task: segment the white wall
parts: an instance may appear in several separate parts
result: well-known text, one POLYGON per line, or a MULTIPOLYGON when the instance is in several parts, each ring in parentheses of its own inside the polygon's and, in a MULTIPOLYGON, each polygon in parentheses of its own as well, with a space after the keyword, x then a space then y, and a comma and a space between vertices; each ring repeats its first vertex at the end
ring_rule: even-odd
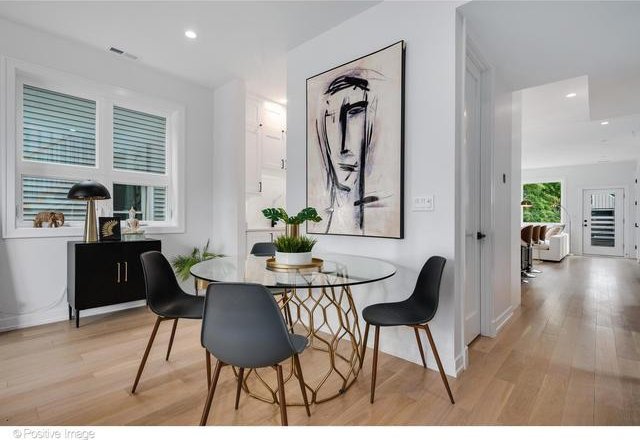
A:
MULTIPOLYGON (((388 2, 375 6, 289 52, 287 75, 287 159, 287 209, 294 211, 304 207, 306 198, 306 171, 305 104, 306 78, 401 40, 406 40, 405 152, 405 239, 401 240, 354 237, 318 236, 318 250, 373 256, 393 262, 398 268, 398 273, 387 281, 353 288, 354 298, 359 310, 371 303, 404 299, 412 291, 419 269, 429 256, 442 255, 448 259, 441 291, 439 310, 431 326, 447 373, 454 374, 462 367, 462 353, 460 329, 456 324, 456 294, 454 290, 455 239, 455 135, 456 61, 455 57, 456 3, 445 2, 425 3, 388 2), (411 196, 434 194, 435 210, 431 212, 411 212, 411 196)), ((380 348, 384 351, 418 363, 419 357, 414 336, 409 328, 382 329, 380 348)), ((429 354, 428 366, 435 368, 434 358, 429 354)))
MULTIPOLYGON (((176 102, 186 107, 186 226, 185 233, 161 235, 164 254, 171 255, 185 251, 191 246, 203 244, 212 234, 211 218, 213 214, 212 194, 213 180, 211 171, 213 162, 213 112, 212 91, 145 67, 138 63, 67 40, 0 19, 0 54, 87 78, 93 80, 176 102)), ((66 319, 67 315, 66 296, 62 298, 66 285, 66 241, 81 238, 0 239, 0 330, 20 326, 25 326, 66 319)), ((4 142, 0 147, 6 149, 4 142)))
POLYGON ((625 199, 624 208, 626 221, 624 231, 624 252, 626 257, 635 257, 635 233, 633 226, 635 221, 633 212, 630 208, 636 198, 635 192, 636 162, 632 161, 622 162, 605 163, 567 167, 558 167, 531 169, 523 169, 522 174, 522 183, 527 183, 562 180, 563 186, 562 203, 568 211, 571 221, 571 254, 582 254, 583 226, 583 190, 592 188, 605 187, 620 187, 625 189, 625 199))
POLYGON ((244 81, 238 79, 234 79, 215 90, 214 101, 214 143, 215 147, 214 160, 212 171, 214 178, 214 198, 217 208, 213 218, 216 243, 220 245, 221 252, 227 255, 236 256, 239 268, 244 266, 240 264, 245 246, 245 123, 246 93, 244 81))

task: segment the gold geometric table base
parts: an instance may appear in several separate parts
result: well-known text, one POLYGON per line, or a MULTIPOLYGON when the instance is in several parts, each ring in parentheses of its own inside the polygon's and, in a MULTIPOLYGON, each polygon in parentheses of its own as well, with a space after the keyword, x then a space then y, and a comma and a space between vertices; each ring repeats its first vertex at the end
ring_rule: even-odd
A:
MULTIPOLYGON (((361 345, 362 337, 359 325, 358 316, 349 286, 296 289, 286 289, 281 294, 280 305, 290 330, 307 337, 310 345, 300 356, 305 383, 308 393, 310 403, 321 403, 342 395, 355 381, 360 370, 361 345), (309 364, 305 369, 305 358, 309 364)), ((248 369, 243 380, 243 389, 254 398, 271 403, 278 403, 278 393, 276 375, 272 368, 248 369)), ((303 404, 291 359, 287 367, 284 363, 285 385, 294 379, 291 389, 291 397, 286 397, 287 405, 299 406, 303 404)))

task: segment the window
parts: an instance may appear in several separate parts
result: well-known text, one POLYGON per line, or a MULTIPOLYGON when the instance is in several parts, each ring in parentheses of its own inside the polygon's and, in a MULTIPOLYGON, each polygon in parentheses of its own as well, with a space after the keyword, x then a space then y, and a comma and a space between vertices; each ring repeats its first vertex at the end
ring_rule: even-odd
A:
POLYGON ((531 202, 532 206, 523 208, 523 222, 528 223, 561 223, 561 182, 528 183, 523 185, 523 199, 531 202))
POLYGON ((148 232, 182 232, 184 215, 181 208, 178 167, 184 110, 176 105, 112 87, 92 83, 57 72, 9 59, 7 90, 3 103, 6 107, 8 127, 15 126, 15 132, 7 133, 8 154, 6 163, 8 183, 5 195, 3 233, 5 237, 63 235, 81 235, 86 206, 84 202, 65 198, 69 188, 78 181, 88 179, 96 180, 109 188, 112 199, 98 202, 98 215, 127 218, 132 207, 148 232), (65 225, 61 228, 34 228, 33 221, 36 214, 43 211, 58 211, 65 215, 65 225))

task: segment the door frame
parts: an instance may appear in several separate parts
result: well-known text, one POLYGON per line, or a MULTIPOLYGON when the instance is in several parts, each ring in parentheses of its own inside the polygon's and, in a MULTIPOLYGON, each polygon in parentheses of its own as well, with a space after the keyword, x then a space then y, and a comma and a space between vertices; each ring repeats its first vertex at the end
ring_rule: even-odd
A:
MULTIPOLYGON (((494 101, 493 68, 482 56, 474 43, 467 34, 465 44, 463 77, 466 72, 466 65, 467 57, 471 59, 480 72, 480 152, 479 156, 480 164, 480 179, 481 185, 479 205, 480 229, 486 236, 480 244, 480 260, 479 264, 480 288, 480 335, 493 337, 497 334, 492 321, 493 301, 493 278, 491 270, 494 258, 494 229, 493 192, 492 177, 494 173, 493 166, 493 126, 494 122, 493 113, 494 101)), ((466 253, 464 240, 466 225, 462 218, 461 255, 460 261, 461 279, 461 289, 464 289, 466 277, 464 264, 466 253)), ((462 341, 466 352, 464 320, 465 314, 464 292, 461 292, 462 341)), ((461 124, 460 139, 464 139, 464 131, 466 127, 461 124)), ((464 155, 464 149, 461 148, 461 161, 467 159, 464 155)), ((468 357, 465 353, 465 365, 468 365, 468 357)), ((463 91, 465 86, 463 78, 463 91)), ((463 105, 461 111, 465 110, 463 105)))
MULTIPOLYGON (((600 186, 587 186, 579 188, 580 194, 580 212, 582 220, 578 223, 582 226, 584 218, 584 195, 585 191, 594 190, 623 189, 623 202, 622 209, 623 213, 622 236, 622 256, 611 256, 614 258, 626 258, 630 256, 626 241, 627 234, 626 231, 628 223, 627 219, 630 219, 630 206, 628 201, 629 199, 628 195, 630 194, 628 185, 604 185, 600 186)), ((599 256, 596 254, 586 254, 584 250, 584 235, 585 233, 584 228, 580 228, 580 237, 579 241, 580 247, 580 255, 599 256)))

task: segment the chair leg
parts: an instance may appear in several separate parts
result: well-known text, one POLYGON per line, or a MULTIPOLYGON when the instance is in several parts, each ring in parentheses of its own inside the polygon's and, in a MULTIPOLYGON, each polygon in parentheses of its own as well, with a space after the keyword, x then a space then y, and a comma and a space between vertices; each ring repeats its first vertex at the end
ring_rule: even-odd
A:
POLYGON ((204 426, 206 425, 210 410, 212 401, 221 370, 224 364, 219 360, 217 360, 214 373, 213 378, 207 397, 201 418, 200 426, 204 426))
POLYGON ((307 415, 310 417, 311 415, 305 386, 301 366, 299 359, 299 357, 296 353, 294 356, 293 354, 294 365, 297 371, 298 379, 300 386, 307 415))
POLYGON ((151 348, 156 335, 160 324, 164 319, 158 315, 155 323, 147 345, 136 376, 132 389, 131 393, 134 394, 135 392, 145 365, 151 348))
POLYGON ((281 422, 282 426, 288 426, 287 414, 284 385, 283 374, 281 365, 277 364, 275 367, 277 371, 278 390, 279 396, 279 403, 281 415, 281 422))
POLYGON ((419 333, 418 328, 414 327, 414 331, 417 343, 421 357, 422 363, 424 368, 427 368, 425 357, 419 333))
POLYGON ((367 345, 370 325, 367 321, 365 328, 364 338, 362 344, 363 344, 361 356, 360 361, 360 369, 362 369, 364 361, 367 345))
POLYGON ((373 363, 372 370, 371 390, 370 403, 373 404, 375 395, 376 376, 377 372, 378 353, 379 347, 379 334, 380 326, 375 326, 374 343, 373 363))
POLYGON ((236 394, 235 405, 235 409, 237 410, 239 406, 240 395, 241 393, 242 385, 244 374, 244 368, 239 368, 239 372, 238 377, 236 394))
POLYGON ((168 361, 172 347, 176 330, 178 322, 178 318, 177 317, 174 321, 170 338, 167 351, 165 360, 168 361))
POLYGON ((211 356, 207 349, 205 349, 206 370, 207 378, 207 387, 208 389, 211 385, 211 356))
POLYGON ((435 343, 431 334, 428 324, 424 327, 432 350, 440 373, 443 382, 447 391, 449 397, 452 404, 455 404, 455 402, 446 376, 438 353, 436 347, 435 343))

